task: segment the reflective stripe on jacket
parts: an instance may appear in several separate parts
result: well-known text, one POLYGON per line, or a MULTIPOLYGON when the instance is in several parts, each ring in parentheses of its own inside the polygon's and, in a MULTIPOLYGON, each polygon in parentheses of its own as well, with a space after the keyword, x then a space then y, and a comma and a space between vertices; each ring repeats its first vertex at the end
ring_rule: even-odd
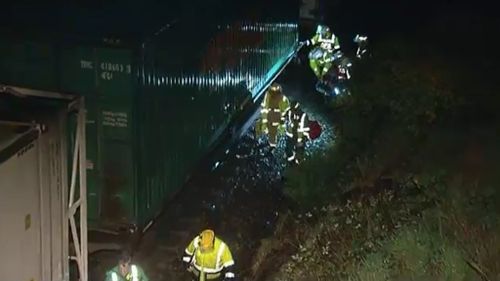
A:
POLYGON ((305 142, 304 137, 308 138, 309 136, 308 118, 306 113, 304 113, 299 107, 298 103, 287 112, 288 124, 286 133, 288 137, 293 138, 296 142, 300 143, 305 142))
MULTIPOLYGON (((182 259, 186 262, 188 262, 194 266, 199 272, 203 273, 214 274, 221 273, 223 269, 226 269, 234 265, 234 261, 231 253, 229 248, 223 241, 216 237, 215 236, 214 247, 211 251, 206 252, 202 252, 199 247, 200 239, 199 237, 195 237, 191 242, 185 250, 186 256, 182 259)), ((230 274, 234 275, 231 271, 230 274)))
POLYGON ((129 273, 124 277, 119 273, 120 270, 118 266, 109 271, 106 275, 106 281, 150 281, 139 266, 133 264, 129 273))
MULTIPOLYGON (((265 96, 263 101, 261 105, 261 116, 259 122, 257 123, 256 130, 257 136, 264 133, 268 135, 270 127, 274 127, 277 128, 277 133, 281 134, 285 133, 285 116, 290 107, 290 103, 287 97, 282 94, 281 92, 277 91, 272 92, 268 91, 265 96)), ((278 136, 269 136, 274 139, 278 136)))
POLYGON ((324 37, 319 34, 314 35, 308 42, 308 45, 313 45, 320 44, 321 47, 325 49, 331 49, 335 50, 340 49, 340 46, 338 38, 334 34, 330 33, 324 37))

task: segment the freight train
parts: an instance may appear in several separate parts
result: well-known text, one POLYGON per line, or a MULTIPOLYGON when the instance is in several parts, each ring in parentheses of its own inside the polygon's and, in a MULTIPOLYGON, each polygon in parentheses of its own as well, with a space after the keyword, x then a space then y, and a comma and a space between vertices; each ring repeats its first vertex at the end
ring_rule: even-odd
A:
MULTIPOLYGON (((211 148, 234 117, 248 105, 256 102, 274 76, 295 52, 298 40, 297 11, 283 8, 291 6, 283 0, 263 1, 244 3, 234 3, 230 1, 199 1, 189 7, 181 1, 167 1, 159 6, 146 2, 125 1, 121 4, 104 4, 90 1, 95 7, 69 7, 67 3, 23 7, 21 3, 8 5, 1 20, 0 53, 0 85, 85 97, 86 131, 87 214, 89 229, 115 233, 145 228, 174 194, 181 188, 187 177, 200 160, 211 148)), ((74 143, 74 127, 67 130, 68 144, 74 143)), ((68 145, 69 159, 73 148, 68 145)))

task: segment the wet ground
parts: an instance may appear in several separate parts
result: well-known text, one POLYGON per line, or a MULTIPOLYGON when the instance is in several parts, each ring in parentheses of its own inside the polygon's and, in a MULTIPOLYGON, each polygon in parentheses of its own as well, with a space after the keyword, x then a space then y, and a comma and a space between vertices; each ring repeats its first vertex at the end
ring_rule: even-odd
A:
MULTIPOLYGON (((287 166, 284 153, 284 138, 275 150, 271 151, 264 138, 256 138, 251 127, 248 132, 235 144, 226 151, 225 156, 217 165, 199 170, 192 176, 190 180, 142 239, 140 244, 134 255, 135 262, 141 266, 152 281, 160 281, 191 280, 186 274, 181 261, 185 246, 202 230, 208 227, 214 229, 217 235, 227 243, 233 253, 237 268, 236 272, 243 281, 250 273, 252 259, 262 239, 272 234, 277 221, 290 207, 290 203, 282 194, 284 172, 287 166)), ((322 125, 323 132, 320 138, 306 144, 306 155, 310 155, 315 151, 323 149, 334 138, 333 129, 329 127, 325 112, 321 111, 321 97, 304 87, 304 78, 300 76, 304 71, 304 66, 291 65, 279 80, 289 98, 300 102, 303 111, 322 125)), ((116 264, 116 252, 95 254, 91 259, 91 266, 96 277, 90 281, 99 280, 106 270, 116 264)))

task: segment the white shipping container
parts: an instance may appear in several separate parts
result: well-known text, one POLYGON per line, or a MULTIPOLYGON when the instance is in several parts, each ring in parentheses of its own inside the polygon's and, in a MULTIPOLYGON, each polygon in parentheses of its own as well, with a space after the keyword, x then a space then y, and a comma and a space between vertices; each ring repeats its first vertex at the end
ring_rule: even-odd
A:
MULTIPOLYGON (((0 261, 0 269, 2 280, 51 281, 67 280, 67 245, 68 241, 67 232, 62 230, 67 226, 64 216, 64 206, 66 202, 63 189, 64 168, 65 154, 63 148, 63 131, 57 118, 53 118, 52 122, 48 123, 49 130, 22 146, 16 148, 11 156, 0 164, 0 261)), ((1 130, 5 135, 6 130, 1 130)))
POLYGON ((17 281, 68 281, 70 277, 69 272, 69 260, 76 261, 79 281, 87 281, 88 270, 87 253, 87 235, 85 123, 84 99, 73 96, 9 86, 0 85, 0 102, 4 102, 0 123, 0 280, 17 281), (76 128, 69 139, 67 129, 70 115, 75 117, 76 128), (51 103, 44 104, 42 99, 53 99, 51 103), (13 99, 17 99, 11 107, 7 106, 13 99), (16 121, 20 116, 24 121, 16 121), (68 148, 73 152, 69 156, 68 148), (75 143, 68 144, 68 139, 75 143))

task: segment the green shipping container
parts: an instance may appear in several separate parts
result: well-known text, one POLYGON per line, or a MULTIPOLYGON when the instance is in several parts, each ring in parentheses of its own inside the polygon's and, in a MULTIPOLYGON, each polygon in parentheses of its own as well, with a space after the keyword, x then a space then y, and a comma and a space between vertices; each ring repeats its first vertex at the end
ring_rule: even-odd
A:
POLYGON ((87 124, 88 214, 90 227, 94 229, 118 230, 131 227, 143 227, 158 214, 165 202, 182 186, 188 175, 209 149, 219 135, 247 101, 255 101, 267 83, 294 52, 297 44, 297 25, 292 21, 268 21, 264 22, 231 20, 230 24, 212 23, 175 26, 163 30, 151 38, 133 43, 111 39, 103 43, 87 40, 62 38, 0 37, 0 84, 82 95, 86 96, 87 124), (204 34, 197 37, 191 34, 204 34))

